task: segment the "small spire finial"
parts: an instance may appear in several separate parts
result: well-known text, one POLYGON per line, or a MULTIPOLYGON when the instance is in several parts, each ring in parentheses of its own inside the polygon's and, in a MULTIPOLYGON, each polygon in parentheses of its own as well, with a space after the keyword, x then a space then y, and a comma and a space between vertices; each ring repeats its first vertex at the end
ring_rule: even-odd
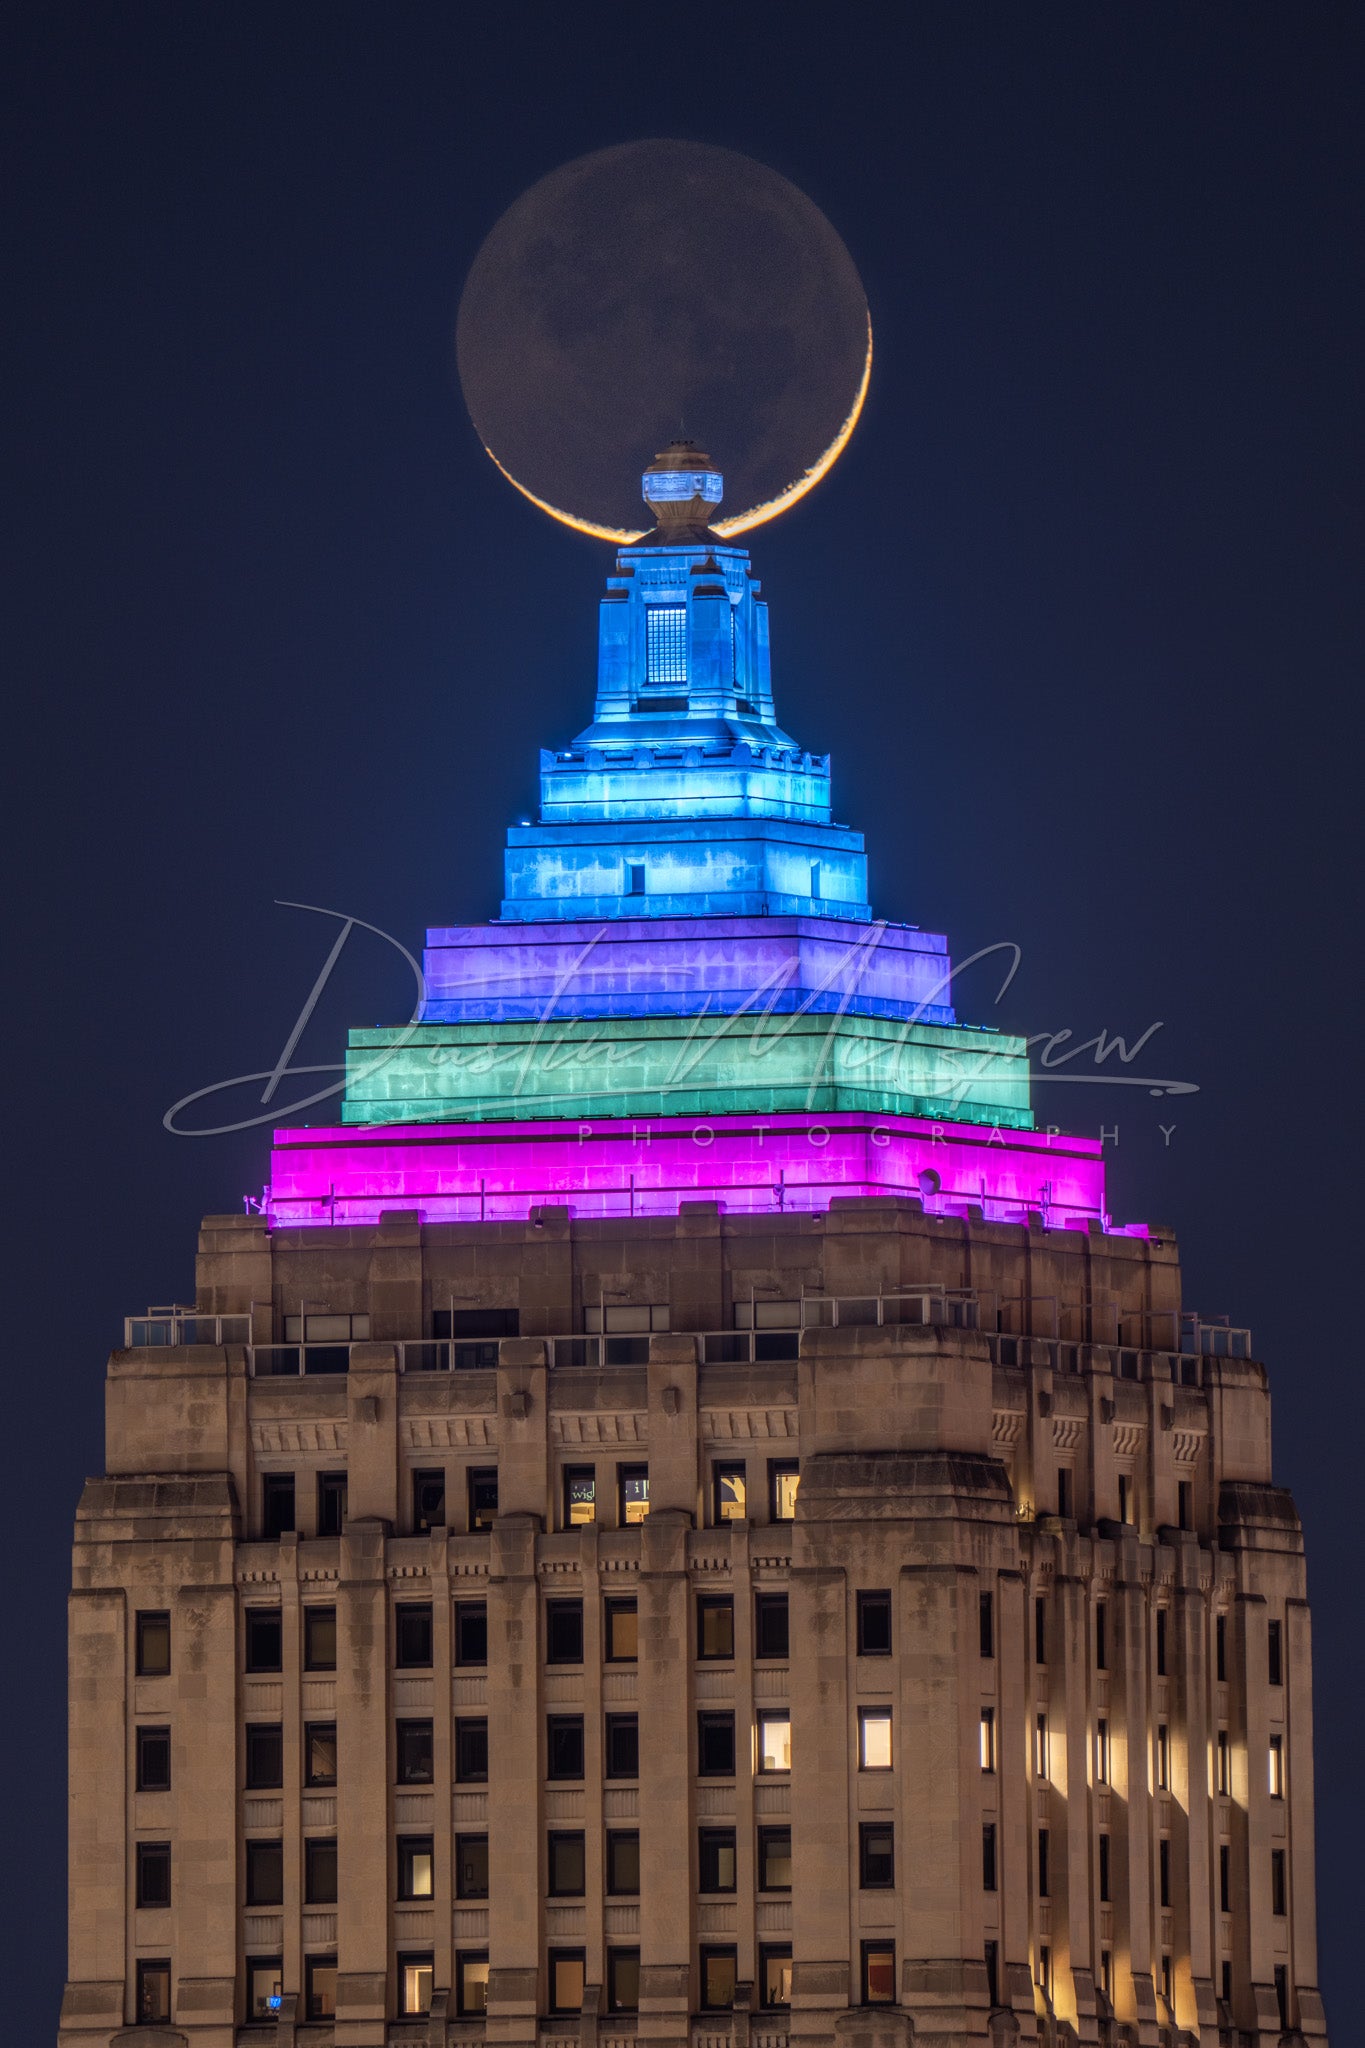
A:
POLYGON ((658 453, 642 477, 642 493, 659 526, 705 528, 723 497, 723 479, 706 452, 695 443, 679 437, 658 453))

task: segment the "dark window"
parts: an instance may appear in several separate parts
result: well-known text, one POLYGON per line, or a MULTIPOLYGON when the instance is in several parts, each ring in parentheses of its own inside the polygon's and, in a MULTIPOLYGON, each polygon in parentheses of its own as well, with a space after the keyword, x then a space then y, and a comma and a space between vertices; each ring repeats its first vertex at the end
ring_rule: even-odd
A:
POLYGON ((1226 1843, 1219 1846, 1219 1880, 1220 1912, 1227 1913, 1231 1912, 1231 1867, 1230 1848, 1226 1843))
POLYGON ((303 1609, 304 1635, 304 1670, 309 1671, 335 1671, 337 1664, 337 1627, 335 1607, 308 1606, 303 1609))
POLYGON ((1172 1964, 1172 1956, 1168 1953, 1163 1953, 1160 1958, 1159 1975, 1160 1987, 1163 1998, 1169 2005, 1171 2001, 1173 1977, 1172 1964))
POLYGON ((335 1723, 308 1723, 305 1727, 304 1756, 304 1783, 310 1787, 333 1786, 337 1783, 337 1731, 335 1723))
POLYGON ((397 1897, 405 1901, 431 1899, 434 1894, 434 1866, 433 1837, 424 1835, 399 1837, 397 1843, 397 1897))
POLYGON ((633 1714, 610 1714, 606 1715, 605 1778, 610 1779, 637 1779, 639 1774, 638 1761, 639 1748, 638 1733, 638 1715, 633 1714))
POLYGON ((1038 1894, 1040 1898, 1048 1898, 1050 1894, 1050 1836, 1048 1828, 1039 1828, 1037 1832, 1037 1870, 1038 1894))
POLYGON ((769 1461, 769 1508, 771 1521, 777 1522, 794 1520, 799 1482, 799 1465, 797 1461, 769 1461))
POLYGON ((790 1826, 765 1826, 758 1829, 758 1889, 765 1891, 790 1891, 792 1880, 791 1833, 790 1826))
POLYGON ((169 1906, 171 1898, 171 1851, 169 1843, 138 1843, 136 1847, 136 1903, 139 1908, 160 1908, 169 1906))
POLYGON ((1098 1838, 1098 1872, 1099 1898, 1102 1903, 1109 1903, 1111 1899, 1111 1839, 1108 1833, 1101 1833, 1098 1838))
POLYGON ((988 2003, 993 2010, 999 2006, 999 1951, 998 1942, 992 1939, 984 1943, 984 1957, 987 1981, 988 2003))
POLYGON ((305 1857, 305 1903, 311 1905, 337 1903, 337 1842, 335 1838, 307 1838, 304 1845, 305 1857))
POLYGON ((733 1711, 703 1711, 698 1713, 698 1773, 702 1776, 731 1777, 735 1775, 735 1719, 733 1711))
POLYGON ((640 1953, 638 1948, 612 1947, 607 1951, 607 2003, 610 2012, 625 2012, 638 2010, 639 2000, 640 1953))
POLYGON ((759 1949, 759 2001, 761 2008, 768 2010, 789 2008, 791 1999, 792 1956, 790 1944, 764 1944, 759 1949))
MULTIPOLYGON (((346 1515, 347 1497, 347 1476, 343 1473, 320 1473, 317 1480, 317 1530, 319 1537, 336 1537, 341 1535, 346 1515)), ((330 1966, 335 1971, 335 1963, 330 1966)))
POLYGON ((250 1906, 279 1905, 283 1900, 283 1861, 282 1842, 278 1840, 248 1840, 245 1850, 246 1887, 246 1904, 250 1906))
POLYGON ((585 1891, 585 1835, 581 1832, 553 1831, 548 1835, 547 1854, 547 1888, 550 1896, 567 1897, 582 1897, 585 1891))
POLYGON ((141 2023, 169 2022, 171 2015, 170 1999, 171 1991, 169 1959, 142 1960, 136 1966, 135 2019, 141 2023))
POLYGON ((1158 1608, 1156 1615, 1156 1671, 1158 1676, 1167 1676, 1167 1661, 1168 1609, 1158 1608))
POLYGON ((731 1828, 700 1828, 698 1836, 698 1886, 701 1894, 732 1893, 736 1890, 736 1831, 731 1828))
POLYGON ((547 1717, 546 1769, 549 1779, 581 1780, 584 1775, 584 1722, 582 1714, 552 1714, 547 1717))
POLYGON ((433 1652, 433 1610, 430 1602, 422 1603, 400 1603, 394 1608, 395 1626, 395 1662, 399 1668, 431 1668, 433 1652))
POLYGON ((1284 1916, 1287 1910, 1286 1865, 1286 1855, 1282 1849, 1272 1850, 1271 1861, 1271 1896, 1272 1914, 1276 1916, 1284 1916))
POLYGON ((455 1780, 459 1783, 486 1783, 488 1776, 488 1725, 486 1717, 457 1719, 455 1726, 455 1780))
POLYGON ((747 1515, 747 1475, 744 1463, 718 1464, 713 1468, 713 1522, 718 1525, 733 1521, 744 1521, 747 1515))
POLYGON ((1037 1665, 1045 1666, 1047 1662, 1047 1605, 1045 1597, 1036 1595, 1034 1602, 1034 1660, 1037 1665))
POLYGON ((892 1622, 891 1595, 889 1590, 860 1591, 857 1596, 857 1627, 858 1655, 863 1656, 890 1655, 892 1648, 892 1622))
POLYGON ((1070 1519, 1073 1512, 1073 1475, 1067 1467, 1059 1467, 1057 1474, 1057 1513, 1060 1519, 1070 1519))
POLYGON ((733 1946, 723 1947, 707 1946, 700 1950, 700 1973, 701 2005, 704 2010, 727 2010, 733 2007, 737 1970, 737 1951, 733 1946))
POLYGON ((311 2020, 335 2017, 337 1964, 336 1957, 308 1956, 305 1960, 305 2009, 307 2018, 311 2020))
POLYGON ((859 1829, 859 1850, 860 1888, 865 1889, 888 1889, 894 1887, 894 1831, 892 1825, 884 1823, 861 1823, 859 1829))
POLYGON ((728 1596, 697 1596, 697 1654, 700 1659, 732 1659, 734 1655, 734 1626, 733 1599, 728 1596))
POLYGON ((644 863, 627 863, 627 895, 642 895, 646 893, 645 867, 644 863))
POLYGON ((1280 2027, 1282 2031, 1287 2030, 1289 2025, 1288 1965, 1278 1964, 1274 1966, 1273 1977, 1278 2009, 1280 2027))
POLYGON ((549 1664, 581 1664, 583 1660, 583 1604, 581 1599, 552 1599, 546 1601, 545 1612, 546 1660, 549 1664))
POLYGON ((789 1654, 789 1607, 787 1594, 762 1592, 755 1595, 755 1658, 785 1660, 789 1654))
POLYGON ((248 1723, 245 1730, 245 1787, 250 1790, 276 1789, 283 1785, 283 1752, 282 1727, 278 1724, 248 1723))
POLYGON ((434 1769, 433 1746, 433 1722, 428 1719, 405 1719, 397 1721, 395 1750, 396 1756, 396 1776, 398 1784, 423 1785, 432 1783, 434 1769))
POLYGON ((618 1526, 623 1527, 638 1524, 646 1518, 649 1510, 649 1486, 647 1465, 622 1465, 617 1466, 618 1526))
POLYGON ((136 1787, 138 1791, 150 1792, 170 1790, 171 1782, 171 1761, 170 1728, 162 1726, 142 1726, 136 1730, 136 1787))
POLYGON ((606 1838, 606 1892, 611 1895, 638 1895, 640 1887, 639 1833, 633 1831, 609 1831, 606 1838))
POLYGON ((491 1529, 498 1513, 498 1476, 495 1468, 470 1469, 467 1476, 468 1512, 468 1526, 471 1533, 491 1529))
POLYGON ((596 1519, 596 1475, 594 1466, 565 1467, 563 1474, 563 1527, 568 1528, 593 1524, 596 1519))
POLYGON ((1178 1502, 1178 1525, 1180 1529, 1188 1531, 1192 1528, 1192 1482, 1182 1480, 1177 1482, 1178 1502))
POLYGON ((860 1995, 862 2004, 894 2003, 896 1996, 895 1950, 893 1944, 880 1941, 864 1941, 861 1945, 861 1978, 860 1995))
POLYGON ((136 1671, 138 1676, 157 1676, 169 1674, 171 1668, 170 1655, 170 1616, 168 1611, 140 1611, 136 1617, 136 1671))
POLYGON ((457 1834, 455 1842, 456 1896, 460 1899, 485 1899, 489 1893, 489 1844, 487 1834, 457 1834))
POLYGON ((413 1499, 413 1527, 415 1532, 422 1533, 445 1526, 445 1473, 440 1470, 414 1470, 412 1477, 413 1499))
POLYGON ((1271 1685, 1280 1686, 1283 1682, 1283 1647, 1282 1624, 1277 1620, 1273 1620, 1268 1623, 1268 1681, 1271 1685))
POLYGON ((456 2001, 458 2014, 465 2017, 480 2016, 486 2012, 489 1963, 487 1951, 463 1951, 456 1958, 456 2001))
POLYGON ((519 1309, 505 1307, 491 1308, 456 1309, 434 1310, 432 1322, 433 1336, 438 1339, 469 1340, 496 1340, 506 1337, 516 1337, 519 1333, 519 1309))
POLYGON ((1158 1845, 1159 1881, 1159 1903, 1164 1908, 1169 1907, 1171 1903, 1170 1843, 1168 1838, 1162 1837, 1158 1845))
POLYGON ((295 1482, 292 1474, 267 1474, 263 1480, 263 1535, 266 1540, 274 1540, 295 1529, 295 1482))
POLYGON ((1221 1965, 1221 1993, 1224 2003, 1230 2006, 1232 1995, 1232 1969, 1230 1960, 1224 1959, 1221 1965))
POLYGON ((607 1662, 636 1661, 638 1656, 638 1613, 636 1600, 613 1598, 604 1602, 604 1649, 607 1662))
POLYGON ((1106 1670, 1108 1665, 1107 1618, 1107 1602, 1100 1601, 1096 1603, 1095 1616, 1095 1664, 1097 1670, 1106 1670))
POLYGON ((487 1624, 486 1601, 460 1601, 455 1605, 455 1664, 460 1667, 483 1666, 487 1661, 487 1624))
POLYGON ((1226 1619, 1225 1615, 1218 1615, 1215 1620, 1215 1661, 1216 1679, 1220 1682, 1225 1682, 1227 1677, 1226 1636, 1227 1637, 1226 1619))
POLYGON ((993 1595, 987 1591, 979 1595, 979 1648, 981 1659, 994 1659, 994 1618, 993 1595))
POLYGON ((548 1972, 551 2013, 581 2012, 585 1977, 585 1952, 581 1949, 551 1949, 548 1954, 548 1972))
POLYGON ((997 1888, 997 1831, 995 1822, 983 1823, 982 1838, 982 1873, 983 1889, 987 1892, 995 1892, 997 1888))
POLYGON ((279 1672, 282 1667, 282 1629, 280 1608, 247 1608, 244 1615, 245 1635, 245 1667, 248 1673, 279 1672))

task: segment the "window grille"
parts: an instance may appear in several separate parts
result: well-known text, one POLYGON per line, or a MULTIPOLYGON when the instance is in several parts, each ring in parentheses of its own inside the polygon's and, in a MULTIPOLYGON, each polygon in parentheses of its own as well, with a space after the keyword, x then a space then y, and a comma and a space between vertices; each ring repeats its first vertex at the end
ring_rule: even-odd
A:
POLYGON ((646 613, 647 651, 647 682, 652 685, 685 683, 687 679, 686 660, 686 607, 650 606, 646 613))

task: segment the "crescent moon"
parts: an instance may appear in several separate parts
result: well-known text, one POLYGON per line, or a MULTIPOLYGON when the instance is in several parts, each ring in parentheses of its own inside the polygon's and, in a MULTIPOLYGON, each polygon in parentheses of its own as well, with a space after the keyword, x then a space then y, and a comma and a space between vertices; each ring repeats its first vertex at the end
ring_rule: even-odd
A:
MULTIPOLYGON (((865 360, 860 383, 848 415, 827 449, 798 478, 775 497, 755 507, 715 522, 714 531, 728 540, 772 520, 801 500, 826 476, 848 444, 860 418, 870 384, 873 356, 873 334, 869 315, 865 360)), ((534 493, 516 478, 484 442, 485 453, 504 477, 526 500, 563 525, 589 537, 628 546, 640 540, 648 529, 627 530, 594 523, 562 509, 534 493)))

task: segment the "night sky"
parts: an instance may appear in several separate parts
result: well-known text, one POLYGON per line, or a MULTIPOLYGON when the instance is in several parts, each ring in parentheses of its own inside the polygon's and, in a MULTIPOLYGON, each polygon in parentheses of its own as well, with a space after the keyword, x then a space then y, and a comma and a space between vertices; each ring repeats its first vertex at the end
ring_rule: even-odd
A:
MULTIPOLYGON (((597 597, 611 551, 544 520, 495 473, 465 418, 452 342, 461 281, 491 223, 528 184, 571 156, 647 134, 689 137, 750 152, 797 182, 840 230, 866 283, 878 349, 869 404, 850 451, 819 491, 751 542, 771 607, 779 716, 804 745, 834 754, 836 816, 867 831, 877 912, 948 932, 955 953, 1017 940, 1024 964, 1002 1005, 984 972, 958 985, 961 1014, 1021 1030, 1153 1034, 1128 1071, 1198 1084, 1174 1100, 1121 1084, 1042 1089, 1044 1117, 1085 1132, 1113 1126, 1112 1208, 1177 1228, 1190 1306, 1249 1325, 1274 1377, 1277 1479, 1293 1487, 1307 1526, 1315 1610, 1322 1984, 1343 2043, 1359 1901, 1361 1631, 1357 1539, 1362 1466, 1356 1043, 1362 991, 1357 834, 1360 743, 1364 14, 1347 6, 769 6, 665 12, 607 7, 68 5, 10 9, 5 54, 8 735, 7 1384, 11 1734, 6 1779, 7 2038, 51 2040, 63 1974, 64 1611, 71 1519, 84 1475, 101 1469, 102 1369, 126 1313, 192 1294, 195 1225, 265 1179, 265 1132, 186 1142, 162 1129, 163 1111, 191 1089, 273 1065, 336 929, 277 898, 355 913, 418 948, 424 926, 494 914, 504 825, 533 806, 538 745, 564 742, 590 715, 597 597)), ((295 1057, 337 1060, 345 1022, 400 1021, 412 991, 397 953, 357 940, 295 1057)))

